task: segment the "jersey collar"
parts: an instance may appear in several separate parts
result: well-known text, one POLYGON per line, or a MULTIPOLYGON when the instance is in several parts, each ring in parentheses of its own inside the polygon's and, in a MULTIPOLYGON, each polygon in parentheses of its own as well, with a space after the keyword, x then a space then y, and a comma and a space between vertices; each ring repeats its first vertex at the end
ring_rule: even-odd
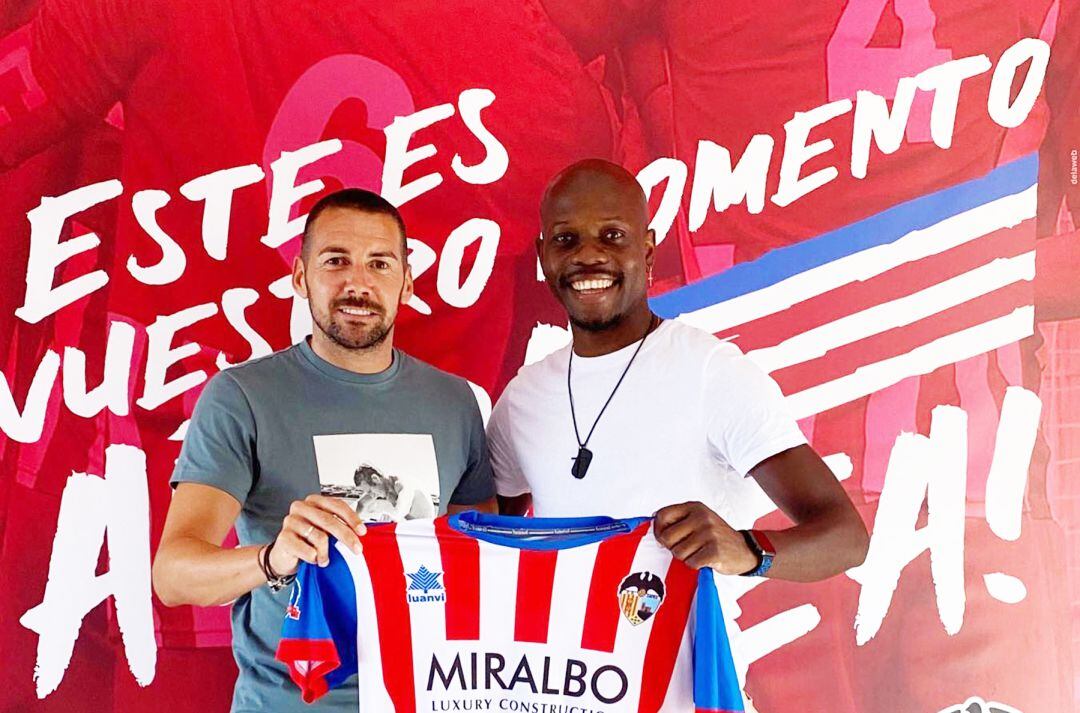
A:
POLYGON ((652 520, 647 517, 620 519, 603 516, 564 518, 540 518, 496 515, 471 511, 447 516, 448 525, 454 530, 464 535, 490 543, 519 549, 538 550, 562 550, 602 541, 610 537, 629 533, 652 520))

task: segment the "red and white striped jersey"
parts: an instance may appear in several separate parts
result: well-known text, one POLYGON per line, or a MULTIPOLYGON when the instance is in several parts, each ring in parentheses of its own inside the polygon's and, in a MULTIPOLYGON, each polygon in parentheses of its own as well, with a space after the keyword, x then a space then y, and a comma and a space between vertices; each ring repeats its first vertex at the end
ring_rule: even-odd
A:
POLYGON ((369 527, 360 556, 335 543, 328 567, 301 565, 287 611, 277 657, 286 664, 308 703, 356 674, 361 712, 477 710, 571 713, 638 711, 743 711, 742 702, 711 571, 686 568, 654 539, 650 518, 516 518, 472 513, 369 527))

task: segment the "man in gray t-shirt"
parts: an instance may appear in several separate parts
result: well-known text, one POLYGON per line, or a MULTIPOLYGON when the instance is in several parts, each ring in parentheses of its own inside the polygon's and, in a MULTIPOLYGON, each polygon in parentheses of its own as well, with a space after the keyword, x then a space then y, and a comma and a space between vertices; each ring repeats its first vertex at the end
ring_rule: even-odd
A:
MULTIPOLYGON (((295 572, 299 562, 326 563, 330 536, 353 548, 361 546, 364 521, 425 517, 472 508, 494 511, 494 490, 479 409, 469 384, 392 348, 393 322, 398 306, 411 296, 411 279, 405 259, 404 228, 395 209, 376 195, 350 188, 324 198, 310 211, 302 251, 294 266, 294 286, 309 302, 314 322, 312 338, 285 350, 214 375, 198 400, 172 479, 176 489, 154 564, 154 588, 165 604, 221 605, 233 600, 233 647, 240 672, 233 698, 232 711, 307 711, 285 667, 274 659, 290 588, 271 590, 295 572), (241 547, 223 550, 220 543, 234 525, 241 547)), ((357 709, 356 682, 329 693, 325 702, 344 711, 357 709)))

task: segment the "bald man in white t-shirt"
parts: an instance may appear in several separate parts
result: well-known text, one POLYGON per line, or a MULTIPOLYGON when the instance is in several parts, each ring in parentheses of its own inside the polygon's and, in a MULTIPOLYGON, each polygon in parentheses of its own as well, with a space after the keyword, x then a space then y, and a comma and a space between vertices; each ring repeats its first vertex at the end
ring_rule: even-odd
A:
POLYGON ((655 515, 656 538, 690 567, 710 567, 720 574, 746 574, 801 581, 822 580, 863 562, 868 544, 867 529, 831 471, 806 442, 774 381, 730 343, 680 323, 660 320, 648 307, 647 284, 656 247, 645 196, 635 178, 622 167, 594 158, 571 165, 552 180, 540 205, 543 230, 536 247, 548 286, 569 314, 573 344, 520 371, 496 403, 487 429, 501 511, 517 515, 531 508, 537 516, 655 515), (751 475, 795 526, 778 531, 738 530, 740 479, 751 475))

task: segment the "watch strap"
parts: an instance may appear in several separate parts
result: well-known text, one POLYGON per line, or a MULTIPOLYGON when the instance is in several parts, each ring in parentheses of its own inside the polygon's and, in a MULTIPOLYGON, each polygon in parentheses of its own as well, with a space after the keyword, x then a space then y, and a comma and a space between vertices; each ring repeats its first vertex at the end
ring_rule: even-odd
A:
POLYGON ((741 574, 741 576, 763 576, 768 572, 772 565, 776 554, 775 549, 771 541, 765 533, 759 530, 740 530, 751 551, 756 555, 758 562, 754 568, 741 574))

